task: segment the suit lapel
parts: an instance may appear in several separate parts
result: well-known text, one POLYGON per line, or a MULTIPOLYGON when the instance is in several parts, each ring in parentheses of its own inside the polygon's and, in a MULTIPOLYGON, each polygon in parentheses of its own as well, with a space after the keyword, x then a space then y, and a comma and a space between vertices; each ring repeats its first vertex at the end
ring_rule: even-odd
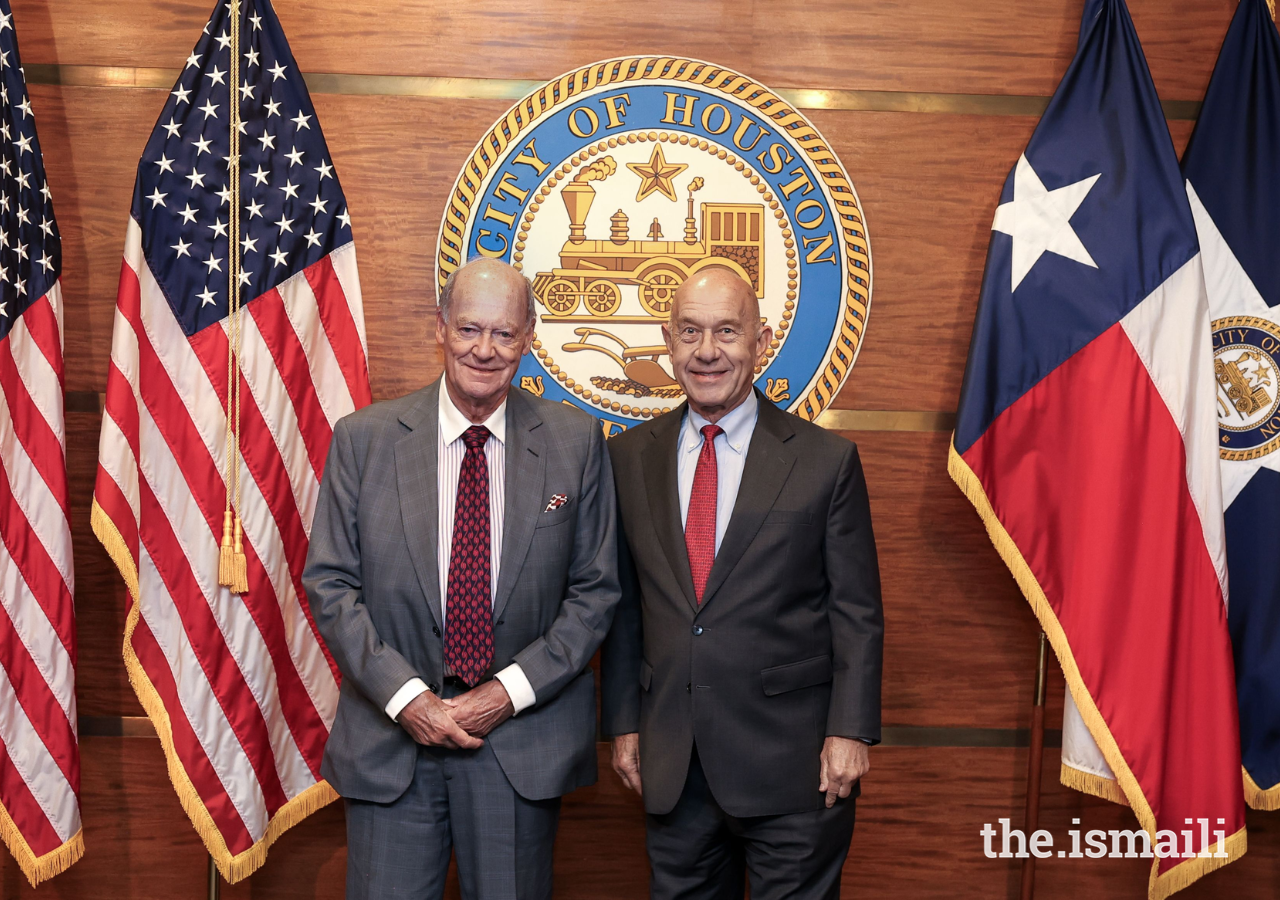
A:
POLYGON ((438 626, 443 629, 437 555, 438 541, 438 407, 441 382, 437 382, 421 391, 421 401, 400 418, 401 423, 410 429, 409 433, 400 439, 395 446, 396 474, 403 527, 411 559, 430 612, 438 626))
POLYGON ((683 405, 663 415, 653 426, 651 444, 643 451, 642 468, 650 509, 652 522, 671 569, 691 608, 696 611, 698 607, 694 590, 681 518, 678 483, 678 447, 680 430, 687 406, 683 405))
POLYGON ((787 413, 783 412, 761 395, 757 395, 759 406, 758 420, 749 445, 743 473, 731 518, 708 577, 701 608, 706 608, 754 539, 765 518, 774 505, 795 463, 795 455, 785 443, 795 434, 787 413))
POLYGON ((546 498, 544 494, 546 459, 544 440, 537 429, 543 423, 523 391, 512 389, 508 395, 507 420, 507 438, 505 448, 506 487, 502 552, 494 610, 495 620, 502 614, 522 569, 546 498))

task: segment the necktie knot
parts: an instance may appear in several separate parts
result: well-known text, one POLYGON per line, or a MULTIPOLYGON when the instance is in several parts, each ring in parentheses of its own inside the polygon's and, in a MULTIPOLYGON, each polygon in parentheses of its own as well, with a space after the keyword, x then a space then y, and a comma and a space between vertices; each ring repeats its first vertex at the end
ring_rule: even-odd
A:
POLYGON ((474 425, 463 432, 462 438, 468 449, 473 450, 483 447, 490 435, 490 431, 484 425, 474 425))
POLYGON ((724 433, 722 428, 716 425, 709 424, 702 427, 700 430, 704 438, 704 441, 709 444, 713 442, 715 438, 724 433))

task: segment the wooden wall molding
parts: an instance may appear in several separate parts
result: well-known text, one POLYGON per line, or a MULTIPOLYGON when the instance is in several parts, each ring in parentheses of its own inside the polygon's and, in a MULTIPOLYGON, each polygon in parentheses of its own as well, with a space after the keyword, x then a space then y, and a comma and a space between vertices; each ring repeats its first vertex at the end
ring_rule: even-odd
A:
MULTIPOLYGON (((1002 116, 1040 116, 1050 100, 1048 96, 873 90, 836 90, 812 88, 774 88, 780 96, 799 109, 1002 116)), ((467 100, 519 100, 544 83, 536 80, 463 77, 380 75, 343 73, 303 73, 311 93, 467 100)), ((59 64, 33 64, 25 66, 28 83, 85 87, 113 87, 171 89, 180 71, 168 68, 59 64)), ((1194 120, 1199 113, 1200 101, 1162 100, 1165 116, 1172 120, 1194 120)))
MULTIPOLYGON (((1025 728, 954 727, 886 726, 882 729, 882 745, 887 747, 1014 748, 1030 746, 1030 730, 1025 728)), ((85 737, 155 738, 156 734, 150 720, 143 716, 95 716, 83 715, 78 718, 78 734, 85 737)), ((1046 729, 1046 747, 1061 747, 1061 729, 1046 729)), ((608 742, 602 741, 597 745, 602 748, 608 747, 608 742)))
POLYGON ((816 423, 825 428, 837 431, 894 431, 917 432, 950 432, 954 430, 956 416, 953 412, 840 409, 828 407, 818 416, 816 423))

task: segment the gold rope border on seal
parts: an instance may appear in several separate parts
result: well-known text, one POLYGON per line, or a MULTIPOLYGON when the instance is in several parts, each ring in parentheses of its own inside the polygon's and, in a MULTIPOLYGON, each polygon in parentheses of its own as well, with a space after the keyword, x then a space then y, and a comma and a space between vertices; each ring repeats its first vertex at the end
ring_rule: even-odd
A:
POLYGON ((463 231, 487 174, 528 126, 578 95, 611 85, 646 80, 678 81, 714 90, 750 106, 802 149, 828 189, 842 233, 848 271, 842 319, 831 355, 815 373, 816 383, 794 406, 793 412, 812 422, 835 396, 855 362, 868 315, 872 280, 870 252, 863 214, 855 191, 835 154, 815 128, 776 92, 735 71, 701 61, 674 57, 637 56, 601 61, 562 75, 516 103, 479 143, 457 177, 442 223, 437 261, 437 289, 441 289, 448 276, 463 264, 463 231))
MULTIPOLYGON (((955 449, 953 434, 948 453, 948 473, 978 513, 997 552, 1017 583, 1049 640, 1060 663, 1067 686, 1090 733, 1116 778, 1123 800, 1103 785, 1106 780, 1097 777, 1083 778, 1078 782, 1085 791, 1101 798, 1128 804, 1148 836, 1152 847, 1156 847, 1157 823, 1153 810, 1082 678, 1068 639, 1038 580, 996 513, 979 478, 955 449)), ((1225 838, 1226 857, 1211 856, 1182 859, 1168 871, 1159 873, 1160 858, 1153 859, 1148 881, 1148 900, 1162 900, 1187 887, 1208 873, 1238 860, 1247 850, 1247 827, 1225 838)), ((1077 785, 1064 781, 1070 788, 1077 785)))

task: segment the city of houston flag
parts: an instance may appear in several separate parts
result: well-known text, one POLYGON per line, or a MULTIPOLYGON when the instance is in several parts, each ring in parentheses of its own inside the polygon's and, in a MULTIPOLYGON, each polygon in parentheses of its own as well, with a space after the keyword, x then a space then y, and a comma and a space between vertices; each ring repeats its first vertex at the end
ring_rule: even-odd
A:
POLYGON ((1182 166, 1201 246, 1211 316, 1227 553, 1231 590, 1228 620, 1234 650, 1246 799, 1254 808, 1280 810, 1280 364, 1280 124, 1280 37, 1265 0, 1242 0, 1227 34, 1182 166))

